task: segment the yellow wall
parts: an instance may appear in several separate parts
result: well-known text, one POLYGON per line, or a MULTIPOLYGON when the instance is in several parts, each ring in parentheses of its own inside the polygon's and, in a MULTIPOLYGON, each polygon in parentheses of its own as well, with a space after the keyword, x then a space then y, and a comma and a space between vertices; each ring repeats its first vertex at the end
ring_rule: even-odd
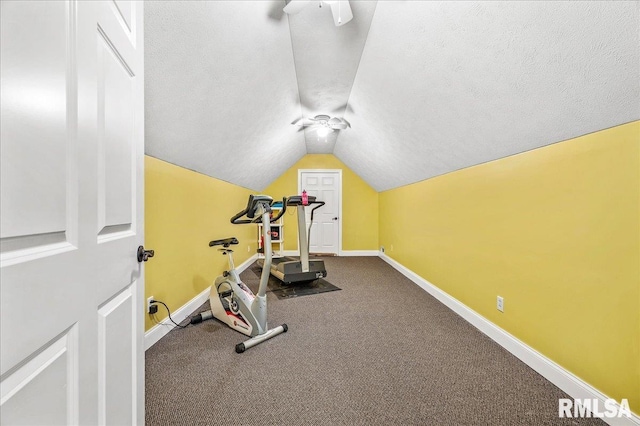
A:
POLYGON ((635 122, 380 193, 380 241, 388 255, 609 396, 618 399, 627 398, 634 412, 640 411, 640 123, 635 122), (504 296, 505 313, 496 310, 496 295, 504 296))
MULTIPOLYGON (((275 199, 298 194, 298 169, 342 169, 342 250, 378 250, 378 193, 332 154, 307 154, 263 191, 275 199)), ((284 223, 285 250, 297 250, 297 224, 294 210, 285 212, 284 223)))
MULTIPOLYGON (((207 245, 210 240, 236 236, 240 243, 235 249, 234 258, 237 266, 256 253, 256 227, 252 225, 231 225, 230 218, 246 206, 250 190, 222 181, 146 156, 145 163, 145 247, 155 250, 155 257, 145 264, 145 298, 152 296, 168 305, 173 312, 210 286, 212 281, 227 268, 227 257, 207 245)), ((166 310, 160 305, 156 317, 159 321, 166 317, 166 310)), ((145 328, 150 329, 154 324, 147 314, 145 328)))

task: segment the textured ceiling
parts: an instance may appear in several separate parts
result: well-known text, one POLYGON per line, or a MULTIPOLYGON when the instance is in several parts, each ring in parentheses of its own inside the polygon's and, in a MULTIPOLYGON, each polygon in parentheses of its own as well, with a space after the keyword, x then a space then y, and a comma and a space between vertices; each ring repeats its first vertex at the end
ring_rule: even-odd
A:
POLYGON ((334 27, 329 8, 314 4, 295 15, 282 14, 283 1, 145 2, 146 151, 149 155, 259 191, 307 153, 332 152, 377 190, 385 190, 631 121, 640 119, 640 2, 523 2, 351 1, 354 19, 341 27, 334 27), (354 127, 333 134, 324 141, 311 130, 297 132, 292 120, 322 113, 345 117, 354 127))
MULTIPOLYGON (((262 189, 286 170, 306 153, 304 137, 290 122, 301 114, 288 24, 286 19, 272 19, 273 2, 263 1, 185 1, 145 2, 145 149, 147 154, 202 173, 252 189, 262 189)), ((280 10, 285 4, 279 1, 280 10)))
POLYGON ((376 189, 383 190, 521 152, 640 118, 640 96, 639 15, 638 2, 435 2, 401 1, 378 3, 349 103, 357 113, 345 116, 354 126, 349 132, 342 132, 335 149, 335 155, 376 189))

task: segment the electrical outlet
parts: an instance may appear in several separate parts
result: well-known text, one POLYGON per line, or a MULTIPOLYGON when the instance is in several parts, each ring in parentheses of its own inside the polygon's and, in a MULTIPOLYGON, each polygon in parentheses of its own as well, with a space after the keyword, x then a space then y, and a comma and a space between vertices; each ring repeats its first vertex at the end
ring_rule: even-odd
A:
POLYGON ((150 296, 147 300, 147 313, 151 314, 152 312, 152 306, 153 306, 151 302, 154 300, 153 296, 150 296))
POLYGON ((393 243, 390 247, 390 249, 393 253, 394 249, 393 243))
POLYGON ((384 246, 381 246, 381 252, 384 253, 385 251, 385 250, 384 246))
POLYGON ((497 308, 500 312, 504 312, 504 301, 503 297, 499 296, 497 296, 497 308))
POLYGON ((250 252, 250 245, 247 246, 247 251, 250 252))

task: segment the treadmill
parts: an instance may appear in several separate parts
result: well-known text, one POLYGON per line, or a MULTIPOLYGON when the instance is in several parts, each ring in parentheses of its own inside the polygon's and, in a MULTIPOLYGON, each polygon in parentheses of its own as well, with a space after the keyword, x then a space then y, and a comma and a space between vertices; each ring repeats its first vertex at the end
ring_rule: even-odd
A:
MULTIPOLYGON (((308 206, 315 205, 311 211, 311 221, 307 230, 305 211, 305 206, 302 202, 302 196, 297 195, 286 198, 286 207, 296 207, 297 211, 300 258, 285 257, 272 259, 271 270, 271 274, 286 284, 301 282, 307 282, 326 277, 327 274, 323 260, 309 260, 309 241, 314 211, 326 204, 322 201, 318 201, 315 196, 308 196, 308 206)), ((257 263, 261 268, 264 262, 261 258, 257 263)))

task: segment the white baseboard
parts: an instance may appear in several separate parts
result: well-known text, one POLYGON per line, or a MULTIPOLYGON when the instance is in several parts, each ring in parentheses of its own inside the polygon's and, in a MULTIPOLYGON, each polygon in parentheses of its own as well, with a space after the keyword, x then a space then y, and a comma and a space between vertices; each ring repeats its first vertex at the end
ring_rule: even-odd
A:
MULTIPOLYGON (((379 257, 389 264, 438 300, 529 366, 574 399, 597 399, 600 407, 605 407, 604 403, 608 397, 551 360, 482 316, 437 287, 380 251, 379 257)), ((609 418, 602 418, 602 420, 611 425, 632 426, 640 426, 640 417, 632 413, 631 417, 609 418)))
MULTIPOLYGON (((378 250, 343 250, 339 252, 339 256, 347 257, 352 256, 378 256, 379 252, 378 250)), ((282 252, 284 256, 290 256, 295 257, 299 256, 298 251, 294 250, 286 250, 282 252)))
MULTIPOLYGON (((209 299, 210 292, 210 288, 204 290, 174 312, 172 312, 172 317, 175 322, 179 323, 183 321, 199 307, 209 299)), ((168 317, 167 317, 147 331, 145 334, 145 351, 147 350, 172 330, 175 326, 168 317)), ((238 266, 236 266, 236 270, 240 273, 249 267, 257 258, 257 253, 238 266)))
POLYGON ((342 250, 339 255, 342 256, 346 257, 355 256, 378 256, 380 251, 376 250, 342 250))

